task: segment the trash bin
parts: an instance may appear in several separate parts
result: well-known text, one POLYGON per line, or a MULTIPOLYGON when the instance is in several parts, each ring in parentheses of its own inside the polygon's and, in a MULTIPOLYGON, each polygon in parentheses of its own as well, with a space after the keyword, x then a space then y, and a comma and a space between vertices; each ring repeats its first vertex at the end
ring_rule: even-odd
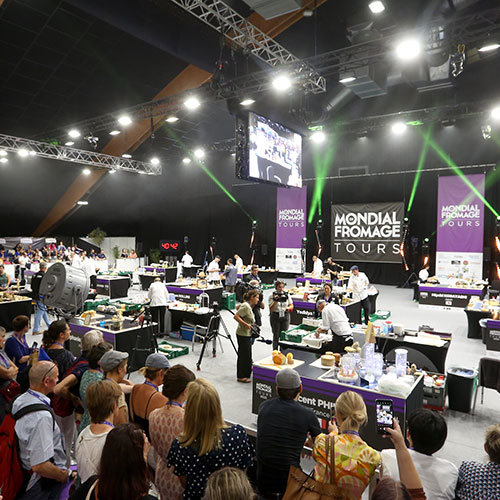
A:
POLYGON ((477 371, 465 368, 454 367, 447 370, 448 396, 448 409, 469 413, 471 410, 473 396, 477 381, 477 371))
POLYGON ((488 318, 483 318, 479 320, 479 324, 481 329, 482 336, 482 340, 483 344, 486 344, 486 340, 488 336, 487 319, 488 318))

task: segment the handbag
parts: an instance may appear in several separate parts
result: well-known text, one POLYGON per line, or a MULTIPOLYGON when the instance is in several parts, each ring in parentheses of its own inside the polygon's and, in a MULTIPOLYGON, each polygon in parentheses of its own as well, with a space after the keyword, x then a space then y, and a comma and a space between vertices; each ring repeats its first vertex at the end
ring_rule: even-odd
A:
POLYGON ((326 462, 328 483, 319 482, 313 478, 314 470, 308 475, 299 468, 291 465, 286 490, 282 500, 347 500, 341 488, 335 484, 335 455, 334 451, 335 443, 335 437, 327 434, 325 443, 326 449, 326 462))
POLYGON ((12 402, 12 401, 15 397, 21 393, 21 389, 20 385, 17 381, 12 379, 9 382, 5 388, 0 389, 0 395, 2 395, 8 403, 12 402))

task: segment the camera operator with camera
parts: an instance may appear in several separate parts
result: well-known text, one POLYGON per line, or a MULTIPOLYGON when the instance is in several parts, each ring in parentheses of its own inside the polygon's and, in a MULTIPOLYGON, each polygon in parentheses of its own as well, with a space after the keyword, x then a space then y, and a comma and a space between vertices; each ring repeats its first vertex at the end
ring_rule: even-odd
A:
POLYGON ((282 281, 277 280, 275 283, 275 290, 269 298, 270 322, 273 334, 273 350, 277 350, 281 331, 288 330, 290 323, 290 313, 293 309, 293 303, 290 295, 284 291, 285 283, 282 281))

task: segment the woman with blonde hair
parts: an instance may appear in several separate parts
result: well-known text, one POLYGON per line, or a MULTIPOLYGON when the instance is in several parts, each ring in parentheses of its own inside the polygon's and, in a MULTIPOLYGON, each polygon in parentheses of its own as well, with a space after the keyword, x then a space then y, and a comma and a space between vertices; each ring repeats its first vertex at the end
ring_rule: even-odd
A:
POLYGON ((204 499, 202 500, 251 500, 255 499, 255 494, 245 472, 239 469, 231 467, 225 467, 213 473, 208 479, 204 499))
POLYGON ((350 500, 360 499, 381 460, 379 452, 367 445, 359 435, 359 429, 367 420, 366 406, 361 396, 353 391, 346 391, 337 398, 335 405, 335 416, 338 426, 332 422, 329 426, 329 435, 321 434, 316 437, 313 452, 313 456, 316 462, 315 471, 315 480, 329 484, 332 467, 330 458, 327 454, 327 444, 334 449, 334 483, 342 489, 344 496, 350 500))
POLYGON ((183 431, 180 436, 173 441, 168 456, 167 466, 174 468, 174 473, 185 488, 184 499, 188 500, 201 500, 204 494, 206 483, 210 475, 217 470, 227 466, 245 469, 251 464, 254 453, 245 431, 241 425, 227 426, 223 420, 220 399, 216 389, 209 381, 201 378, 188 383, 187 389, 183 431))

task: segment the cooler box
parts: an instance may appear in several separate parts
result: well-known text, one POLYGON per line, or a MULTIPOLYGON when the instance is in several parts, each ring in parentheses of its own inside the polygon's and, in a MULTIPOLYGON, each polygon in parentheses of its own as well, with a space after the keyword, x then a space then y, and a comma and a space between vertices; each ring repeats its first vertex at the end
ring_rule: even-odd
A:
POLYGON ((193 325, 187 324, 182 324, 181 329, 181 337, 183 340, 192 341, 195 327, 193 325))

